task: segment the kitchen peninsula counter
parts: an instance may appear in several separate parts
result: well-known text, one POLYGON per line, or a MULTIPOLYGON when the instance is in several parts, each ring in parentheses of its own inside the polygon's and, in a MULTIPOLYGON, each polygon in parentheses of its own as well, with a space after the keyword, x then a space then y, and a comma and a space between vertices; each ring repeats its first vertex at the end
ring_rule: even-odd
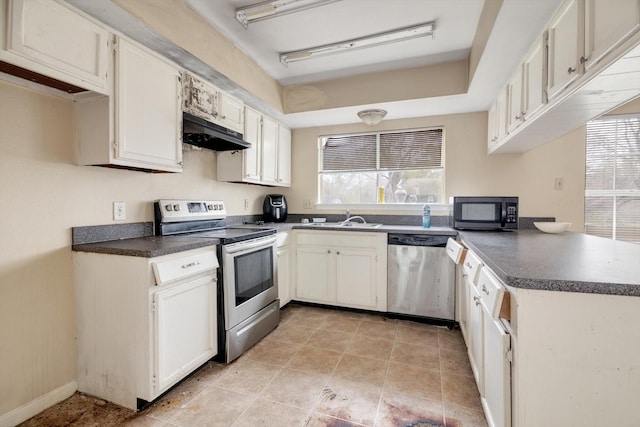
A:
POLYGON ((640 245, 607 239, 580 233, 568 232, 556 234, 549 234, 534 230, 520 230, 513 232, 459 232, 461 241, 472 250, 510 287, 525 289, 630 296, 640 296, 640 245))

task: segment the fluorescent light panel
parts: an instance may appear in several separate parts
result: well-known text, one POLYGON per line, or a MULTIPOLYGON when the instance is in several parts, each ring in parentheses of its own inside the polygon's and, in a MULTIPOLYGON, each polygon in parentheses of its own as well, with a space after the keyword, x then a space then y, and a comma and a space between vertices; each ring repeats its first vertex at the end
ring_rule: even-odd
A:
POLYGON ((280 54, 280 62, 286 66, 289 63, 313 58, 317 57, 377 46, 428 36, 434 37, 435 31, 435 22, 430 22, 374 35, 311 48, 307 49, 283 53, 280 54))
POLYGON ((274 0, 263 2, 248 6, 236 9, 235 14, 237 20, 247 29, 249 24, 255 22, 288 14, 335 2, 341 0, 274 0))

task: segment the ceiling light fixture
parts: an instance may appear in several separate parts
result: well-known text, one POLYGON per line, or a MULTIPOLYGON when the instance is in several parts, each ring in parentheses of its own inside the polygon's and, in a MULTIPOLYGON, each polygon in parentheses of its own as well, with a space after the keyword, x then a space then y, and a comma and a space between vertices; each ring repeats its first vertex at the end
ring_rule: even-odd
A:
POLYGON ((249 24, 255 22, 284 15, 335 2, 341 0, 271 0, 236 9, 235 12, 236 19, 247 29, 249 24))
POLYGON ((295 51, 288 52, 280 54, 280 62, 285 66, 289 63, 313 58, 318 56, 322 56, 388 44, 412 39, 420 37, 430 36, 434 39, 435 29, 435 22, 430 22, 364 37, 316 47, 295 51))
POLYGON ((379 124, 387 114, 387 111, 382 109, 369 109, 363 110, 357 113, 358 117, 366 124, 371 126, 379 124))

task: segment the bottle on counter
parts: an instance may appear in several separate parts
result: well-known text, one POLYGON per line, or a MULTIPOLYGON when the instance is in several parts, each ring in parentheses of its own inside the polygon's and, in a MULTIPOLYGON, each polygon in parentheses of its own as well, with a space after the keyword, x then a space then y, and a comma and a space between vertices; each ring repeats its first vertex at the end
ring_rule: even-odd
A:
POLYGON ((429 205, 425 204, 423 207, 422 214, 422 226, 425 228, 429 228, 431 225, 431 216, 430 209, 429 205))

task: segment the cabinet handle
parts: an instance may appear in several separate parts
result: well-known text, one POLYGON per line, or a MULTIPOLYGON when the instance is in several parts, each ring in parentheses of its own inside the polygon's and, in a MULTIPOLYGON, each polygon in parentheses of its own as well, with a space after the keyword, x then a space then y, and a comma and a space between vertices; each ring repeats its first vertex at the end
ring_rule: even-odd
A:
POLYGON ((522 117, 522 115, 516 115, 515 118, 515 120, 520 120, 522 117))
POLYGON ((569 67, 568 70, 568 74, 574 73, 576 70, 576 68, 569 67))
POLYGON ((327 250, 327 253, 330 254, 331 252, 331 250, 327 250))
POLYGON ((198 261, 195 261, 188 263, 181 266, 182 269, 185 269, 199 265, 201 263, 198 261))
POLYGON ((480 303, 480 298, 476 296, 473 297, 473 298, 475 302, 475 305, 478 306, 482 303, 480 303))
POLYGON ((484 293, 485 292, 488 296, 489 292, 484 284, 481 289, 484 293))
POLYGON ((580 63, 583 64, 585 64, 589 59, 589 57, 584 57, 583 55, 580 59, 580 63))
POLYGON ((220 118, 223 120, 227 118, 225 115, 222 115, 220 118))
POLYGON ((339 255, 340 255, 340 251, 337 251, 336 254, 339 255))

